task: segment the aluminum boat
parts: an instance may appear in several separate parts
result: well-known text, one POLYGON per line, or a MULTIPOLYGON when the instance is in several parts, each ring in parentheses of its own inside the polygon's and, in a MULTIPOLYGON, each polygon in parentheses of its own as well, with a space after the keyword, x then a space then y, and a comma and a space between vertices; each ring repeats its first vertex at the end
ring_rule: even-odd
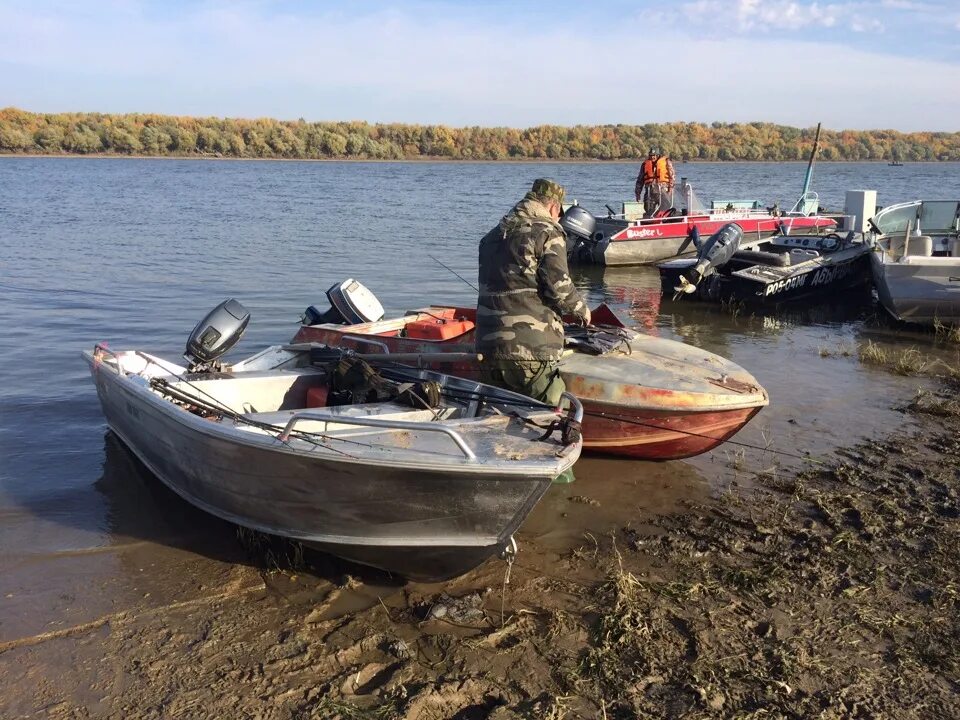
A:
MULTIPOLYGON (((426 370, 381 367, 371 376, 368 363, 340 352, 318 358, 318 348, 273 346, 241 362, 225 365, 206 356, 186 367, 137 350, 116 351, 99 344, 84 353, 109 427, 159 479, 191 504, 237 525, 295 540, 343 558, 417 580, 442 580, 468 571, 491 556, 516 550, 511 537, 550 485, 578 459, 582 443, 575 431, 582 409, 572 396, 569 416, 518 394, 426 370), (344 378, 358 376, 374 384, 368 387, 346 386, 344 378)), ((203 322, 193 334, 209 346, 230 333, 203 322)))
POLYGON ((889 206, 878 212, 870 222, 874 232, 871 260, 874 281, 881 305, 894 317, 901 321, 925 325, 960 325, 960 200, 917 200, 889 206))

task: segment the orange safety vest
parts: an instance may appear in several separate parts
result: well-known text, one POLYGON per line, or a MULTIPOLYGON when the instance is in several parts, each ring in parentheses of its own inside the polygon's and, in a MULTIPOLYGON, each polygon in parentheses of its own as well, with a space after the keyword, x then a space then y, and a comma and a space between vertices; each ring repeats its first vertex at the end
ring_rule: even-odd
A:
POLYGON ((662 156, 656 161, 656 165, 654 173, 656 182, 672 184, 673 179, 670 165, 666 156, 662 156))
POLYGON ((649 159, 644 160, 641 167, 641 177, 643 185, 649 185, 656 181, 656 161, 649 159))

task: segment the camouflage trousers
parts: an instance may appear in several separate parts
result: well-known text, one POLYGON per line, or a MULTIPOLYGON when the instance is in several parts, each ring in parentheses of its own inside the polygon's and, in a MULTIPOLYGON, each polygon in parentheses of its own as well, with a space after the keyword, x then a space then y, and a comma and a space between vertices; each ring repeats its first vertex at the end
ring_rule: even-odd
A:
POLYGON ((518 361, 504 360, 485 360, 480 363, 481 382, 499 387, 529 396, 533 399, 555 406, 559 405, 562 393, 566 390, 565 383, 560 376, 556 362, 531 360, 518 361))
POLYGON ((643 188, 643 195, 644 217, 651 217, 660 209, 661 195, 661 188, 659 183, 655 182, 647 183, 643 188))
POLYGON ((670 209, 673 202, 673 191, 668 183, 662 183, 654 182, 645 186, 643 192, 644 213, 646 217, 653 217, 657 212, 670 209))

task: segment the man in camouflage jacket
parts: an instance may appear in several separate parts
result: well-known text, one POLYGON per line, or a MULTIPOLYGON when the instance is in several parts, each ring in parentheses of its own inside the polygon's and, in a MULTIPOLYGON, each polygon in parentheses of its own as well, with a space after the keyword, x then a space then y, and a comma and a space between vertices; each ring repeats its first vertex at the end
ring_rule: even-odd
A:
POLYGON ((565 233, 558 223, 564 189, 552 180, 538 179, 533 184, 532 190, 481 239, 479 250, 479 291, 476 327, 476 348, 483 356, 481 375, 483 381, 556 405, 565 387, 557 368, 563 350, 564 334, 561 315, 572 315, 585 325, 590 323, 590 312, 568 274, 565 233))

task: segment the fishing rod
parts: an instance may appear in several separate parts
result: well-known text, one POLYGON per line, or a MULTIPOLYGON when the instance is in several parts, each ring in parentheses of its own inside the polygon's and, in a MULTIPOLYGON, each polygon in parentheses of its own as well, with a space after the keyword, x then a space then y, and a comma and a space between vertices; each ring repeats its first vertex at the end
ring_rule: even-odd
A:
POLYGON ((454 270, 434 256, 428 253, 428 257, 429 257, 453 274, 462 281, 470 287, 475 291, 479 293, 479 289, 454 270))

